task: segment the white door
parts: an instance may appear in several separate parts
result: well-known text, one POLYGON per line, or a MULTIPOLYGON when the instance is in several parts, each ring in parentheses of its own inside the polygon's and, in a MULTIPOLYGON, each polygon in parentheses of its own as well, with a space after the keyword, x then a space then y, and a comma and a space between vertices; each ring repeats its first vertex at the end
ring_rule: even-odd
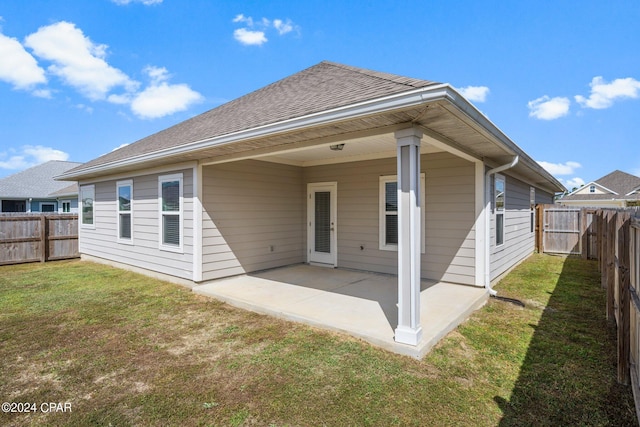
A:
POLYGON ((337 266, 337 182, 330 182, 328 183, 314 183, 308 184, 307 229, 308 227, 307 240, 308 244, 307 253, 307 261, 311 263, 324 265, 333 267, 337 266))

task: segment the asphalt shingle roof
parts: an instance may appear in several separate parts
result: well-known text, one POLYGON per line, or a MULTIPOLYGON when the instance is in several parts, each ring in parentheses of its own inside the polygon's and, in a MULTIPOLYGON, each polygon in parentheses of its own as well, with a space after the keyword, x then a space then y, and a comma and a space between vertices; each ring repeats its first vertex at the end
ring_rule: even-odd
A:
POLYGON ((51 194, 70 187, 69 182, 63 181, 56 181, 52 178, 82 164, 77 162, 57 161, 53 160, 30 168, 1 179, 0 180, 0 198, 44 198, 53 197, 51 194))
POLYGON ((640 200, 640 193, 627 195, 640 187, 640 177, 617 170, 612 172, 594 181, 593 182, 616 193, 617 194, 571 194, 562 198, 566 200, 609 200, 614 199, 623 200, 640 200))
POLYGON ((178 124, 93 160, 75 169, 74 172, 87 168, 150 153, 232 133, 361 102, 436 84, 436 82, 416 79, 358 68, 331 62, 325 61, 178 124))

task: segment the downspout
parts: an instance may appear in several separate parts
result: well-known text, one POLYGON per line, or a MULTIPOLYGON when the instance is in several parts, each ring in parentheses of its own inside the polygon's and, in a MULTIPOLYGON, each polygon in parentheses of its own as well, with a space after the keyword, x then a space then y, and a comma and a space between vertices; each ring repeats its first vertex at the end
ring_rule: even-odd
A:
POLYGON ((490 226, 491 218, 490 214, 491 208, 491 190, 490 186, 491 180, 491 176, 497 173, 513 168, 519 161, 519 156, 517 154, 510 163, 488 170, 485 174, 485 259, 485 271, 484 286, 488 291, 491 296, 496 296, 497 292, 491 288, 490 267, 491 246, 490 231, 490 226))

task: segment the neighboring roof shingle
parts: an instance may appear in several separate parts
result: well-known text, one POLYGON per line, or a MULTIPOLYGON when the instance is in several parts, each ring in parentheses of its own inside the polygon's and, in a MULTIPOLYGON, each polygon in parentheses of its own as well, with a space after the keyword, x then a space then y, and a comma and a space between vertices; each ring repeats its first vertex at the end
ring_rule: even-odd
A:
POLYGON ((610 200, 614 199, 619 200, 640 200, 640 194, 627 195, 640 187, 640 177, 623 172, 618 169, 592 182, 615 192, 617 194, 571 194, 562 198, 562 200, 610 200))
POLYGON ((169 128, 93 160, 73 170, 80 171, 87 168, 179 146, 186 144, 311 114, 432 85, 438 83, 429 81, 410 78, 324 61, 318 64, 169 128))
POLYGON ((1 179, 0 180, 0 198, 41 198, 56 197, 51 194, 70 187, 69 182, 61 181, 56 181, 52 178, 82 164, 77 162, 57 161, 53 160, 30 168, 1 179))

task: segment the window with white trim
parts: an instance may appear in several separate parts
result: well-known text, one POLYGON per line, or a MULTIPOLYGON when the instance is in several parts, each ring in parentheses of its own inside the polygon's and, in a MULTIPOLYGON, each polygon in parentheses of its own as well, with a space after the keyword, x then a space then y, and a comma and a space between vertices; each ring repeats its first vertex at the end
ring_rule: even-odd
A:
POLYGON ((40 212, 46 213, 51 212, 55 212, 56 208, 56 207, 55 203, 44 202, 40 202, 40 212))
POLYGON ((70 213, 71 211, 71 201, 67 200, 61 201, 62 213, 70 213))
POLYGON ((133 208, 132 204, 133 196, 133 180, 117 181, 117 219, 118 241, 124 243, 132 243, 133 231, 133 208))
POLYGON ((178 252, 182 252, 183 236, 183 176, 181 173, 170 175, 160 176, 159 181, 160 239, 160 248, 166 250, 178 252))
POLYGON ((506 191, 505 180, 504 176, 500 175, 495 175, 494 186, 494 205, 495 213, 496 235, 496 246, 504 245, 505 233, 505 215, 506 200, 505 196, 506 191))
POLYGON ((594 185, 590 185, 589 189, 589 193, 595 193, 596 191, 596 186, 594 185))
POLYGON ((87 185, 81 187, 80 192, 81 208, 81 222, 82 226, 91 228, 95 228, 94 217, 95 185, 87 185))
MULTIPOLYGON (((397 179, 397 175, 391 175, 387 176, 380 176, 379 181, 379 250, 397 251, 398 239, 398 202, 397 179)), ((425 174, 422 172, 420 185, 421 197, 421 252, 425 253, 425 238, 424 234, 425 212, 425 174)))
POLYGON ((535 230, 535 189, 534 187, 530 187, 530 231, 532 234, 535 230))

